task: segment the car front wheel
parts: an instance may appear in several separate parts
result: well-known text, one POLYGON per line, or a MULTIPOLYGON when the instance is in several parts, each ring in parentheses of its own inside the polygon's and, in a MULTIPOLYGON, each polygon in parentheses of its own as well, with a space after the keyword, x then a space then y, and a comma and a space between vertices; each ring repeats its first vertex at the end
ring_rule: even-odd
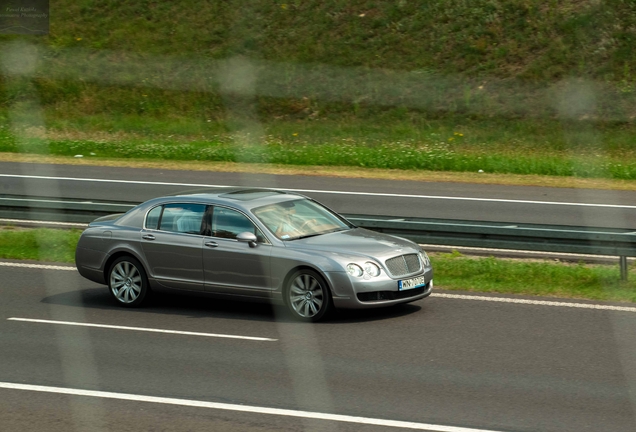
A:
POLYGON ((109 290, 119 305, 126 307, 137 307, 141 305, 148 296, 149 290, 147 277, 143 267, 137 259, 129 256, 124 256, 115 260, 111 266, 108 274, 109 290))
POLYGON ((311 270, 300 270, 293 274, 286 290, 287 304, 294 317, 302 321, 315 322, 320 320, 331 308, 331 298, 329 289, 323 278, 317 273, 311 270))

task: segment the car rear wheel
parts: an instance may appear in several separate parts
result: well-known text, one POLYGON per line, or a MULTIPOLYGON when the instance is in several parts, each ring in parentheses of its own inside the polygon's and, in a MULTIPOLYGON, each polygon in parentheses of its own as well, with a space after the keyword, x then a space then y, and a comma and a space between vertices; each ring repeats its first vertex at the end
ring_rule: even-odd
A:
POLYGON ((302 321, 315 322, 320 320, 332 308, 330 291, 324 279, 317 273, 311 270, 300 270, 293 274, 289 281, 286 293, 286 302, 293 316, 302 321))
POLYGON ((145 271, 138 260, 129 256, 123 256, 115 260, 111 266, 108 274, 109 290, 119 305, 126 307, 137 307, 141 305, 148 296, 149 292, 148 281, 145 271))

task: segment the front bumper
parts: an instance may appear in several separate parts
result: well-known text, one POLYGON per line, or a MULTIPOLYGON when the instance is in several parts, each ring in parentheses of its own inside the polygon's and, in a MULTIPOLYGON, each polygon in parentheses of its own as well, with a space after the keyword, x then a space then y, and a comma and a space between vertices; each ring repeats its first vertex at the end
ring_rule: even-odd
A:
POLYGON ((399 291, 397 280, 387 277, 367 280, 351 277, 345 273, 331 273, 327 274, 332 290, 334 307, 341 308, 359 309, 383 307, 420 300, 430 295, 433 288, 433 269, 429 267, 422 273, 408 276, 410 277, 425 276, 425 286, 418 288, 399 291))

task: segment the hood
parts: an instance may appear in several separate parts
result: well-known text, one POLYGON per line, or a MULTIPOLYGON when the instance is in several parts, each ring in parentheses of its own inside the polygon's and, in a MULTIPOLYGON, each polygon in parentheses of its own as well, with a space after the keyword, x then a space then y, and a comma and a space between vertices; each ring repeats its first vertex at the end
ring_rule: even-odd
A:
POLYGON ((336 232, 303 239, 286 241, 285 245, 289 248, 308 250, 324 251, 347 255, 348 254, 360 255, 377 258, 386 258, 409 253, 417 253, 421 249, 414 243, 405 239, 385 234, 372 231, 362 228, 356 228, 346 231, 336 232))

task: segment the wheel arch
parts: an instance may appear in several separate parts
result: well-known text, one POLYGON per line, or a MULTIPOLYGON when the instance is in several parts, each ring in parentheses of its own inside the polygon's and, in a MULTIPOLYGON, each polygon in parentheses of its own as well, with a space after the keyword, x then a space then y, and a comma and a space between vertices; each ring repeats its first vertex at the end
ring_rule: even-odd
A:
POLYGON ((103 271, 104 279, 108 283, 108 275, 109 271, 114 261, 121 257, 125 256, 129 256, 135 258, 140 264, 144 269, 145 273, 149 276, 148 270, 145 265, 143 261, 136 253, 129 249, 122 249, 114 252, 109 256, 104 265, 103 271))
POLYGON ((322 279, 331 294, 330 298, 333 298, 334 292, 328 278, 324 273, 324 272, 317 268, 306 264, 300 264, 290 269, 285 276, 282 285, 281 293, 285 304, 288 305, 287 292, 286 292, 289 288, 289 284, 293 275, 299 271, 304 270, 310 270, 317 273, 322 279))

